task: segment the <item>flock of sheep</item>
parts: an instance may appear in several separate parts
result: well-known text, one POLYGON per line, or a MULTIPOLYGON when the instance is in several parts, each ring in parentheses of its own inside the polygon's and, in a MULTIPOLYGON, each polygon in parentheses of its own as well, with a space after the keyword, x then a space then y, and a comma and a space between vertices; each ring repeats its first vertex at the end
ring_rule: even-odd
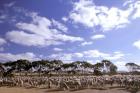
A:
POLYGON ((124 75, 117 75, 113 76, 66 76, 44 77, 43 76, 39 77, 32 77, 26 76, 20 77, 22 76, 12 77, 1 77, 0 80, 0 86, 20 87, 27 87, 42 88, 51 89, 68 90, 77 90, 91 88, 102 88, 117 87, 134 88, 140 88, 140 76, 124 75))

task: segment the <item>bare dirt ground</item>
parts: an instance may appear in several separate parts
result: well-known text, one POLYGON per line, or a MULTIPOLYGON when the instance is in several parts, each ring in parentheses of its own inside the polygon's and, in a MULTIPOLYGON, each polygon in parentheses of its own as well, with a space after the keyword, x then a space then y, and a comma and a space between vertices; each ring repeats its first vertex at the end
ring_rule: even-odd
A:
MULTIPOLYGON (((118 88, 109 89, 103 90, 89 89, 74 91, 64 91, 50 90, 43 89, 31 88, 29 89, 23 88, 9 87, 11 88, 7 87, 0 87, 0 93, 133 93, 124 89, 118 88)), ((138 92, 137 93, 140 93, 140 91, 138 92)), ((133 92, 135 93, 137 92, 133 92)))

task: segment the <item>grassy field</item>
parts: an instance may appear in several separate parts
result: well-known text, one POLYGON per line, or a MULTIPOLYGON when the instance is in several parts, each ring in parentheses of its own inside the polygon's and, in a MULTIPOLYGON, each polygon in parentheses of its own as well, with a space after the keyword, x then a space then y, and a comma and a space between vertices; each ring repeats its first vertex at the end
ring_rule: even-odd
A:
POLYGON ((27 89, 25 88, 11 87, 0 87, 0 93, 140 93, 140 91, 138 92, 132 92, 122 88, 118 88, 104 89, 99 89, 101 90, 97 89, 99 90, 95 89, 89 89, 74 91, 66 91, 52 90, 43 89, 35 88, 31 88, 27 89))

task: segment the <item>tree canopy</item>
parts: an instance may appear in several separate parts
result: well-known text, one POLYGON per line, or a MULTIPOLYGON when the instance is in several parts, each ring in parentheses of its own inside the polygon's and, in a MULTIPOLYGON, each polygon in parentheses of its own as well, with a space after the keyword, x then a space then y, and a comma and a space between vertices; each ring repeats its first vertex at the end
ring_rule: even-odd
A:
MULTIPOLYGON (((11 73, 15 72, 14 73, 30 72, 34 73, 32 72, 45 73, 55 73, 59 74, 66 73, 68 74, 72 72, 73 73, 80 73, 80 74, 84 73, 97 75, 108 74, 112 75, 117 73, 117 66, 112 62, 109 60, 103 60, 100 62, 93 64, 90 63, 86 61, 77 61, 69 63, 66 63, 60 60, 40 60, 31 62, 27 60, 21 59, 20 60, 7 62, 3 63, 0 63, 0 72, 3 73, 11 73), (57 73, 60 72, 62 73, 57 73)), ((130 62, 125 65, 128 69, 131 72, 140 70, 140 66, 134 63, 130 62)))

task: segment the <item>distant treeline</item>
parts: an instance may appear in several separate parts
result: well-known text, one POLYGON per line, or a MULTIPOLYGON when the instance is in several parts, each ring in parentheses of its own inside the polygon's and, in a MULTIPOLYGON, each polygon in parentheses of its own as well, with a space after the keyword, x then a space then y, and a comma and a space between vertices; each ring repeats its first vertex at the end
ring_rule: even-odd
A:
MULTIPOLYGON (((2 63, 0 63, 0 76, 6 76, 13 75, 13 73, 39 73, 39 75, 52 75, 54 74, 59 75, 63 74, 68 75, 78 74, 82 75, 86 74, 98 75, 103 75, 105 74, 112 75, 120 73, 116 70, 118 69, 116 65, 114 65, 111 61, 107 60, 102 60, 102 61, 95 64, 90 64, 89 62, 83 61, 77 61, 69 63, 65 63, 60 60, 45 60, 35 61, 31 62, 27 60, 20 59, 20 60, 8 62, 2 63)), ((139 74, 140 66, 134 63, 126 63, 125 67, 126 66, 128 68, 129 74, 139 74)))

